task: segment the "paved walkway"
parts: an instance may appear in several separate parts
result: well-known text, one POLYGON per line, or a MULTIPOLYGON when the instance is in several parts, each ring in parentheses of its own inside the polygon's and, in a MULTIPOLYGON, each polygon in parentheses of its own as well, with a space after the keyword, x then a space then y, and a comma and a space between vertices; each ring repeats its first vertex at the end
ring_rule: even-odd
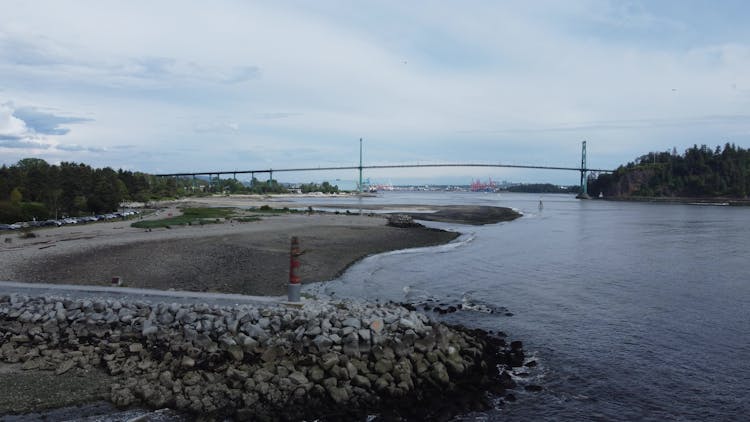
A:
POLYGON ((152 302, 181 303, 202 303, 222 305, 238 305, 243 304, 264 305, 284 303, 288 299, 284 296, 251 296, 235 294, 179 291, 104 286, 32 283, 0 281, 0 294, 20 293, 30 296, 56 296, 69 297, 74 299, 83 298, 103 298, 117 300, 140 300, 152 302))

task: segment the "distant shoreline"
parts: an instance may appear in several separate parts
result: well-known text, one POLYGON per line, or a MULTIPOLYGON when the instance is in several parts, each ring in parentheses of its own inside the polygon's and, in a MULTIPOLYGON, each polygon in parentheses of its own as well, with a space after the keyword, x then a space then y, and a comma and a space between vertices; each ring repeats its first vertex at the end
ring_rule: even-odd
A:
POLYGON ((719 197, 712 198, 698 197, 642 197, 638 196, 626 197, 618 196, 620 197, 606 197, 602 198, 592 197, 593 200, 600 200, 626 202, 641 202, 662 203, 685 204, 705 205, 738 206, 750 206, 750 199, 746 199, 719 197))

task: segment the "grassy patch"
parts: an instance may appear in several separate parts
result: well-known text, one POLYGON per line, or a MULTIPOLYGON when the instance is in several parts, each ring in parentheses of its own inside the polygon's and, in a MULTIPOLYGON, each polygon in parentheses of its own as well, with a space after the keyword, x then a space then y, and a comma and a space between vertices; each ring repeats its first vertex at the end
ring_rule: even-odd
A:
POLYGON ((230 217, 235 213, 235 208, 222 207, 218 208, 183 208, 183 216, 189 216, 196 219, 201 218, 225 218, 230 217))
POLYGON ((157 220, 149 220, 134 222, 131 226, 137 228, 171 228, 171 226, 188 225, 198 225, 218 223, 223 219, 230 218, 235 211, 233 208, 184 208, 183 215, 157 220))
POLYGON ((258 208, 251 208, 247 209, 248 212, 268 214, 276 214, 297 213, 301 211, 295 209, 291 209, 287 207, 281 208, 273 208, 267 205, 264 205, 258 208))

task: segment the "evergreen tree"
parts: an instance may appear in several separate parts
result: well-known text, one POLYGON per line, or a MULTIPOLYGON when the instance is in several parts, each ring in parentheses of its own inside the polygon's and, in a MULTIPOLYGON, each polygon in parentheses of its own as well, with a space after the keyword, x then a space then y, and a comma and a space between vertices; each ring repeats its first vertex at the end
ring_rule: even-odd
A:
POLYGON ((596 194, 600 192, 607 196, 655 196, 678 197, 732 197, 743 198, 747 196, 750 185, 750 152, 727 142, 723 147, 718 145, 712 149, 705 145, 689 147, 682 156, 676 152, 650 153, 620 167, 613 174, 602 174, 594 180, 590 181, 589 191, 596 194))

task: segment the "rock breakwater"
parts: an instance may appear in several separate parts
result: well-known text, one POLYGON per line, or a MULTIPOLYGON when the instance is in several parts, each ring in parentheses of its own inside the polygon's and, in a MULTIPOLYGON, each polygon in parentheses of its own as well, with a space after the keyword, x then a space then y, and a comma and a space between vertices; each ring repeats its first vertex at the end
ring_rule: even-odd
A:
POLYGON ((429 320, 425 315, 393 304, 337 303, 310 301, 301 307, 278 305, 222 307, 218 306, 96 300, 75 300, 51 297, 29 297, 17 294, 0 296, 0 360, 21 364, 25 370, 49 370, 62 374, 76 367, 87 369, 102 367, 114 378, 109 397, 117 406, 145 405, 156 408, 168 407, 195 414, 251 420, 296 420, 304 418, 347 420, 373 413, 408 418, 442 418, 487 406, 487 391, 499 392, 514 385, 506 373, 500 374, 501 366, 523 358, 520 342, 504 351, 504 341, 479 331, 462 330, 429 320))

